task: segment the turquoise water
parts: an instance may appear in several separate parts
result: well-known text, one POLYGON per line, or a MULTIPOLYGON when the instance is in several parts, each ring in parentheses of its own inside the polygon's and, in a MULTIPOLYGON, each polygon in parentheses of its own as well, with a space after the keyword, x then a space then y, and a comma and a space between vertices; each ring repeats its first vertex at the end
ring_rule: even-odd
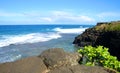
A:
POLYGON ((86 29, 93 26, 94 25, 0 25, 0 63, 7 62, 15 61, 16 60, 27 57, 32 56, 36 56, 40 54, 43 51, 50 48, 62 48, 67 51, 72 52, 76 51, 75 50, 75 48, 73 44, 72 43, 75 37, 76 36, 81 33, 86 29))

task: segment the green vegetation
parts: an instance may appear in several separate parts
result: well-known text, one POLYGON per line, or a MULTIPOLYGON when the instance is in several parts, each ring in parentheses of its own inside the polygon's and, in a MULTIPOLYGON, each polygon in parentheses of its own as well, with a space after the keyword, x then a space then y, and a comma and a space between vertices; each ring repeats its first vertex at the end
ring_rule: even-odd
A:
POLYGON ((112 22, 110 23, 104 23, 100 25, 96 26, 95 27, 96 30, 107 31, 120 31, 120 22, 112 22))
POLYGON ((85 49, 79 49, 78 52, 82 54, 83 58, 83 60, 79 62, 82 64, 84 64, 90 66, 97 66, 95 65, 99 66, 102 66, 106 68, 114 69, 120 72, 120 63, 117 59, 116 57, 110 55, 109 51, 108 53, 108 48, 106 48, 102 46, 94 47, 90 46, 86 46, 86 47, 83 48, 85 49))

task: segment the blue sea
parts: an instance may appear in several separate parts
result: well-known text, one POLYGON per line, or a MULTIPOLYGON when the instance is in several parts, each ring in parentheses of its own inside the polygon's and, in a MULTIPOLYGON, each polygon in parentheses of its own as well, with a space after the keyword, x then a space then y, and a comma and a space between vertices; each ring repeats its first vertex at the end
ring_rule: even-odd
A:
POLYGON ((0 25, 0 63, 2 63, 14 61, 31 56, 37 56, 43 51, 47 49, 54 48, 62 48, 66 51, 72 52, 76 51, 76 47, 71 43, 73 42, 75 37, 80 34, 88 28, 94 26, 92 25, 53 25, 49 24, 51 25, 0 25))

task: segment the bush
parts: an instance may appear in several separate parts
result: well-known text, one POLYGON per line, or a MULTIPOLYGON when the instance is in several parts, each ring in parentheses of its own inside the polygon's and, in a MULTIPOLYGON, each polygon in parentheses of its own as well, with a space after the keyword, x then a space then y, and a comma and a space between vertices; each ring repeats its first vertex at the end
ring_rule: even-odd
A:
POLYGON ((79 49, 78 52, 82 54, 83 58, 81 62, 80 60, 80 63, 83 64, 90 66, 94 66, 97 65, 98 66, 102 66, 106 68, 111 68, 116 70, 120 72, 120 63, 117 59, 116 57, 110 55, 109 51, 108 53, 108 48, 106 48, 102 46, 94 47, 90 46, 86 46, 86 47, 83 48, 85 49, 79 49))

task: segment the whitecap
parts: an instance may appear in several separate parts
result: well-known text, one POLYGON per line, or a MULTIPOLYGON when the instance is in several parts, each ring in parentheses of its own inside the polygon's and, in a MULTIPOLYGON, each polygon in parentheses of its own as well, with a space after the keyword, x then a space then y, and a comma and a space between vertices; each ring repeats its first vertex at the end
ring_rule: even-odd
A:
POLYGON ((0 47, 7 46, 9 46, 11 44, 18 44, 31 43, 43 42, 48 41, 53 39, 57 39, 61 37, 61 35, 57 33, 32 33, 30 34, 16 35, 5 35, 1 38, 3 39, 0 39, 0 47))
POLYGON ((53 30, 59 33, 72 34, 79 34, 83 32, 83 30, 84 32, 86 28, 87 29, 87 27, 85 28, 79 27, 81 28, 71 28, 67 29, 59 28, 54 28, 53 30))
POLYGON ((11 62, 15 61, 19 59, 21 59, 22 55, 20 54, 16 55, 8 55, 1 58, 0 59, 0 63, 11 62))

